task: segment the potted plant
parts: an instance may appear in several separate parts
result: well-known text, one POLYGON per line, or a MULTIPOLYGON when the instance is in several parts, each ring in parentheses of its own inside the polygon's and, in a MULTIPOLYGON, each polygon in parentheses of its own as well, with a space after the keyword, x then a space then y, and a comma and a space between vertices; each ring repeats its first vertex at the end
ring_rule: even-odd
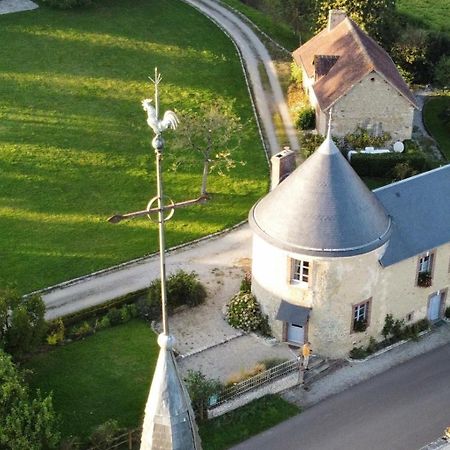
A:
POLYGON ((355 319, 353 328, 355 332, 363 332, 366 330, 367 326, 367 320, 356 320, 355 319))
POLYGON ((418 286, 423 287, 427 287, 431 286, 432 282, 431 272, 427 271, 425 272, 419 272, 418 276, 418 280, 417 282, 418 286))

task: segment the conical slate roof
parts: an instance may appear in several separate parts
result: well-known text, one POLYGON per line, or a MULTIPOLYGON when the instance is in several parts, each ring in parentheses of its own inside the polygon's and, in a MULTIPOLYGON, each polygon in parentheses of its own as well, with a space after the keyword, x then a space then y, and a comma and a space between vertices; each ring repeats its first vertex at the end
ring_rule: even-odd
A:
POLYGON ((158 342, 161 347, 145 411, 140 450, 201 450, 200 440, 189 398, 180 378, 172 350, 173 337, 162 334, 158 338, 158 342))
POLYGON ((391 221, 384 208, 373 193, 368 189, 341 153, 328 134, 321 146, 285 180, 253 206, 249 214, 249 223, 254 232, 265 240, 282 249, 296 253, 318 256, 350 256, 366 253, 380 246, 388 240, 391 228, 391 221))

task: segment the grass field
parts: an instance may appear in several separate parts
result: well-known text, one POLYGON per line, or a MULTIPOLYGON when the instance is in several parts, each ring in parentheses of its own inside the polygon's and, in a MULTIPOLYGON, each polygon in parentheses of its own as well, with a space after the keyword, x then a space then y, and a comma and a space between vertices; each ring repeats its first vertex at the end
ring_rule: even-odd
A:
POLYGON ((439 145, 440 150, 444 154, 448 161, 450 161, 450 94, 429 99, 425 104, 423 113, 425 125, 430 134, 435 138, 439 145))
POLYGON ((397 9, 402 13, 412 18, 415 22, 419 22, 427 28, 450 33, 450 0, 397 0, 397 9))
MULTIPOLYGON (((212 23, 182 2, 171 0, 152 2, 144 0, 100 0, 96 7, 70 11, 53 10, 43 7, 33 11, 0 16, 0 214, 0 284, 14 284, 22 293, 47 286, 152 252, 157 249, 157 226, 144 219, 118 225, 109 225, 105 219, 115 213, 143 209, 155 194, 154 155, 150 145, 152 134, 146 123, 140 100, 153 95, 153 89, 147 78, 157 66, 162 74, 161 96, 162 110, 198 108, 219 98, 226 103, 235 102, 234 111, 247 123, 242 138, 242 146, 234 158, 247 161, 224 177, 212 175, 208 183, 213 199, 206 205, 179 210, 167 227, 167 245, 172 246, 225 228, 245 218, 251 206, 267 189, 267 169, 242 72, 232 43, 212 23)), ((174 202, 198 196, 201 179, 201 166, 197 170, 165 172, 165 192, 174 202)), ((168 153, 177 133, 167 132, 166 148, 168 153)))
POLYGON ((227 414, 211 420, 199 426, 203 447, 206 450, 224 450, 255 435, 284 421, 300 412, 299 408, 287 402, 280 397, 275 395, 268 395, 227 414))
POLYGON ((35 371, 30 380, 32 387, 39 388, 46 393, 52 391, 55 409, 61 416, 61 428, 63 436, 79 436, 85 439, 91 434, 93 428, 111 418, 117 419, 121 427, 136 428, 141 422, 159 349, 156 338, 147 323, 135 320, 125 324, 104 330, 82 340, 55 349, 46 353, 36 355, 25 367, 35 371))

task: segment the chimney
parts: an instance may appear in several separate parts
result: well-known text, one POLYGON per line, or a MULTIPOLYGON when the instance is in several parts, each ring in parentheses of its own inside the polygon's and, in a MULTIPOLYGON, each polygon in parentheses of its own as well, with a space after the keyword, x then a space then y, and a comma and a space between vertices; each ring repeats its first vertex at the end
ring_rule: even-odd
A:
POLYGON ((334 28, 347 17, 345 12, 341 10, 330 10, 329 12, 328 19, 328 23, 327 30, 330 31, 334 28))
POLYGON ((278 153, 271 157, 271 190, 272 190, 285 179, 288 175, 294 171, 296 167, 295 160, 295 153, 286 146, 282 151, 278 153))

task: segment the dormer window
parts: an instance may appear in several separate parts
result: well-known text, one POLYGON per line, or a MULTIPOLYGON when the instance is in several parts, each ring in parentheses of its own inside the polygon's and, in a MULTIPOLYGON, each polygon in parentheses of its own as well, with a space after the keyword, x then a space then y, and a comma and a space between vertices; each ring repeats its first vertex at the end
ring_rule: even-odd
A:
POLYGON ((298 283, 308 284, 310 277, 310 265, 309 261, 294 259, 292 259, 291 282, 295 284, 298 283))
POLYGON ((419 257, 418 263, 417 278, 417 285, 421 287, 427 287, 431 286, 432 282, 432 274, 433 268, 434 252, 428 252, 419 257))

